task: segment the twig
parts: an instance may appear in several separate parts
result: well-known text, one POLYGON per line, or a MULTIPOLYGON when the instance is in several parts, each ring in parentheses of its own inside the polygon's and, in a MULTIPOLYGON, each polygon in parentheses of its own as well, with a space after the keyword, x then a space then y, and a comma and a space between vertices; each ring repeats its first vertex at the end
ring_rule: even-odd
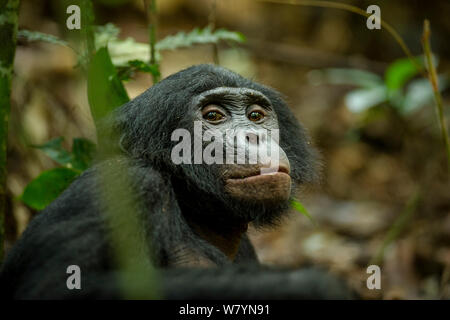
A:
POLYGON ((6 209, 6 178, 7 172, 6 168, 8 127, 10 111, 11 83, 13 71, 13 65, 15 53, 18 23, 18 16, 19 0, 0 0, 0 31, 2 43, 0 47, 0 264, 3 258, 4 244, 4 225, 6 209))
MULTIPOLYGON (((369 17, 371 15, 363 10, 355 6, 343 3, 338 2, 315 0, 257 0, 262 2, 282 4, 289 5, 297 5, 319 7, 341 9, 347 11, 352 12, 365 17, 369 17)), ((424 70, 417 62, 414 58, 410 50, 403 40, 393 27, 382 19, 380 18, 381 23, 382 27, 388 31, 399 45, 404 52, 411 61, 419 71, 422 75, 426 76, 424 70)))
MULTIPOLYGON (((144 0, 144 4, 146 8, 147 12, 148 27, 149 35, 150 57, 150 61, 149 61, 151 65, 157 65, 156 52, 155 45, 156 47, 156 35, 157 15, 156 0, 144 0)), ((153 84, 156 84, 159 80, 159 75, 155 73, 152 73, 153 84)))
POLYGON ((93 29, 94 17, 93 8, 91 0, 83 0, 82 4, 83 8, 82 13, 82 21, 83 29, 85 34, 86 48, 86 56, 89 62, 91 58, 95 53, 96 49, 95 44, 95 35, 93 29))
POLYGON ((371 264, 379 265, 383 262, 385 250, 393 241, 397 239, 400 234, 404 229, 412 217, 417 208, 420 198, 420 191, 416 190, 412 196, 409 199, 403 211, 393 223, 384 239, 382 244, 376 254, 372 259, 370 263, 371 264))
POLYGON ((249 39, 244 46, 252 51, 255 55, 276 61, 285 62, 301 66, 306 66, 316 68, 336 67, 345 68, 357 68, 366 69, 381 74, 384 72, 388 64, 383 62, 371 60, 363 57, 352 57, 309 48, 285 43, 280 43, 263 40, 249 39))
MULTIPOLYGON (((208 21, 209 19, 209 26, 213 32, 216 27, 217 7, 217 0, 212 0, 210 13, 209 16, 208 21)), ((217 43, 213 43, 212 45, 213 49, 213 59, 214 63, 218 65, 220 64, 219 57, 218 49, 218 45, 217 43)))
POLYGON ((430 28, 430 24, 428 20, 424 20, 424 30, 422 38, 422 44, 425 54, 427 66, 428 76, 425 78, 428 78, 431 84, 433 90, 436 107, 437 112, 441 130, 442 137, 445 145, 447 155, 448 165, 448 169, 450 173, 450 146, 447 127, 446 124, 442 99, 439 89, 438 80, 436 69, 433 62, 432 56, 432 52, 430 44, 430 37, 431 33, 430 28))

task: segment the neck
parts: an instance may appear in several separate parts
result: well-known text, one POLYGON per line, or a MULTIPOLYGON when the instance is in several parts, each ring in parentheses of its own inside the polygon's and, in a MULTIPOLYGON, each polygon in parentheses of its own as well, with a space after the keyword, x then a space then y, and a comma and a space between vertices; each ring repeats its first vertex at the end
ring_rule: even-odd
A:
POLYGON ((216 247, 227 256, 229 260, 233 261, 235 258, 238 251, 243 234, 247 231, 248 223, 238 222, 225 225, 211 224, 207 222, 203 222, 188 220, 189 225, 198 236, 216 247))
POLYGON ((237 255, 243 234, 247 231, 248 225, 248 221, 236 219, 224 219, 233 215, 222 209, 223 205, 219 202, 211 202, 210 196, 196 190, 197 197, 193 199, 189 196, 193 191, 188 189, 184 181, 174 180, 172 182, 175 188, 179 206, 187 223, 194 232, 201 238, 217 248, 230 260, 233 261, 237 255))

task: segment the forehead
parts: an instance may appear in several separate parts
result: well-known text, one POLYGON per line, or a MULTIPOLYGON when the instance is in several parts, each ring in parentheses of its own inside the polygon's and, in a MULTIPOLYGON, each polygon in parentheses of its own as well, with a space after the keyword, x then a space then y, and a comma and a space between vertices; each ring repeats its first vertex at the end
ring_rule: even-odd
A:
POLYGON ((271 102, 265 95, 259 91, 253 89, 247 88, 225 87, 218 87, 213 89, 205 91, 194 97, 193 98, 193 104, 199 106, 203 106, 209 103, 230 102, 230 103, 237 102, 242 102, 248 104, 256 104, 260 105, 264 107, 271 107, 271 102))

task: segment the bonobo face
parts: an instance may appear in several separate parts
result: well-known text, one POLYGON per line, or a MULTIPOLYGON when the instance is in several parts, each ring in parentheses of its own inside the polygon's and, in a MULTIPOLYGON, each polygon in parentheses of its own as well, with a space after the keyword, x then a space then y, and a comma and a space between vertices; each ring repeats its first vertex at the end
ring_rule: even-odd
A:
POLYGON ((112 123, 114 130, 121 133, 118 146, 125 153, 157 169, 170 178, 177 200, 185 215, 196 216, 197 220, 212 219, 216 224, 237 219, 251 221, 258 225, 269 225, 288 211, 291 192, 296 192, 301 185, 317 181, 317 154, 310 144, 308 135, 277 91, 254 82, 226 69, 212 65, 199 65, 188 68, 170 76, 153 86, 141 95, 115 111, 112 123), (209 138, 207 132, 213 133, 209 138))
POLYGON ((196 121, 201 121, 204 136, 206 132, 211 132, 215 142, 220 142, 223 147, 223 157, 216 157, 216 159, 223 159, 223 162, 215 161, 223 182, 225 192, 235 201, 267 205, 276 205, 289 199, 291 191, 290 164, 285 152, 279 147, 279 127, 277 115, 268 98, 259 91, 243 88, 220 87, 204 92, 196 97, 194 103, 196 107, 196 121))

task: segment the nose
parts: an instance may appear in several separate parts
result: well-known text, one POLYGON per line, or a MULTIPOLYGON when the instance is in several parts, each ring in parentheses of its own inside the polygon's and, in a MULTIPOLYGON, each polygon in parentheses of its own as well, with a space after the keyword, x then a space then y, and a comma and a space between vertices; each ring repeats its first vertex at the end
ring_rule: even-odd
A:
POLYGON ((259 145, 261 141, 260 135, 259 135, 253 131, 249 131, 245 133, 246 141, 246 142, 250 144, 251 145, 259 145))

